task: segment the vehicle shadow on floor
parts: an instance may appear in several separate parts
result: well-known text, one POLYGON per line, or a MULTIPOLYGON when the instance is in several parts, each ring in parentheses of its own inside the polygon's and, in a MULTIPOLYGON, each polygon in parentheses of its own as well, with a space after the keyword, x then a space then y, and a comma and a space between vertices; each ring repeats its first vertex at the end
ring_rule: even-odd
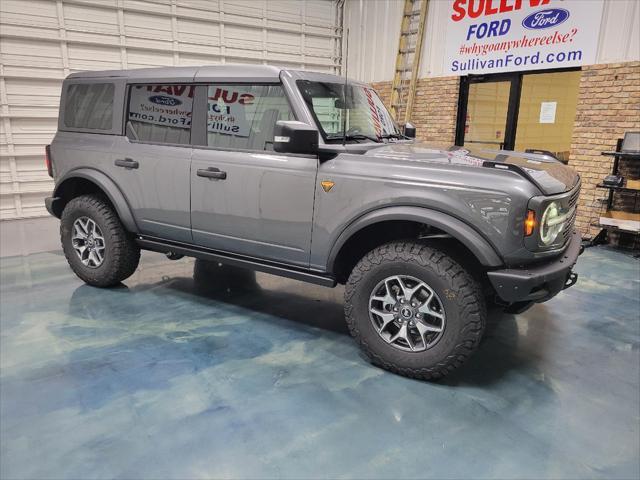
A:
MULTIPOLYGON (((223 304, 234 308, 238 307, 259 314, 265 314, 293 323, 317 328, 342 335, 349 334, 344 318, 342 299, 343 288, 328 289, 269 275, 257 274, 253 271, 207 262, 196 261, 194 265, 193 278, 183 277, 172 278, 162 283, 162 289, 188 295, 197 301, 207 304, 223 304)), ((535 362, 544 352, 536 351, 536 355, 522 355, 518 347, 521 337, 515 316, 496 310, 490 310, 484 337, 478 349, 465 365, 438 383, 445 385, 485 385, 500 381, 510 371, 535 369, 535 362)), ((94 296, 95 288, 81 285, 74 293, 73 298, 86 309, 87 302, 79 301, 84 292, 94 296)), ((149 285, 136 285, 130 289, 123 285, 116 289, 135 293, 140 290, 148 290, 149 285)), ((537 338, 535 344, 544 349, 544 340, 537 338)), ((108 312, 101 312, 100 317, 109 317, 108 312)), ((88 313, 75 311, 83 316, 88 313)), ((362 353, 363 362, 368 360, 362 353)), ((116 317, 120 314, 113 312, 116 317)))
POLYGON ((475 352, 463 366, 439 382, 444 385, 454 386, 461 385, 476 385, 480 386, 494 383, 499 381, 510 372, 534 367, 531 358, 524 358, 518 354, 518 345, 520 341, 520 336, 515 316, 496 309, 490 309, 488 312, 486 329, 482 340, 478 348, 475 352))
POLYGON ((258 313, 270 315, 290 321, 345 335, 349 334, 344 318, 343 302, 343 289, 329 289, 266 274, 257 274, 253 271, 231 266, 196 260, 193 273, 193 281, 190 285, 189 280, 172 282, 170 288, 189 292, 201 297, 238 306, 258 313))
MULTIPOLYGON (((318 299, 319 292, 328 292, 332 290, 270 276, 257 280, 255 272, 238 268, 196 261, 194 265, 193 292, 208 299, 229 303, 254 311, 271 315, 297 323, 311 326, 346 335, 350 334, 345 322, 342 300, 343 288, 333 289, 334 293, 318 299)), ((488 313, 487 325, 483 339, 478 349, 465 365, 439 382, 446 385, 475 384, 479 385, 490 384, 499 380, 510 371, 533 367, 534 358, 528 358, 518 354, 518 346, 520 335, 515 315, 505 313, 498 309, 491 309, 488 313)), ((182 289, 189 286, 179 283, 172 283, 172 288, 182 289)))

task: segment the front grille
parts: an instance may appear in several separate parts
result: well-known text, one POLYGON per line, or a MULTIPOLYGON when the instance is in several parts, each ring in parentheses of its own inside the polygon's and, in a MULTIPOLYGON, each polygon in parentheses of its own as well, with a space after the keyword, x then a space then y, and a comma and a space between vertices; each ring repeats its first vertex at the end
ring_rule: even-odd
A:
POLYGON ((569 239, 574 229, 575 220, 577 215, 577 208, 573 208, 573 211, 562 232, 561 232, 565 242, 569 239))
POLYGON ((568 219, 562 232, 563 242, 564 243, 570 238, 572 233, 574 229, 575 221, 577 214, 577 205, 579 197, 580 191, 580 186, 579 184, 564 203, 563 210, 568 211, 572 211, 570 218, 568 219))
POLYGON ((569 207, 572 207, 576 205, 578 201, 580 192, 580 187, 579 185, 571 195, 569 199, 569 207))

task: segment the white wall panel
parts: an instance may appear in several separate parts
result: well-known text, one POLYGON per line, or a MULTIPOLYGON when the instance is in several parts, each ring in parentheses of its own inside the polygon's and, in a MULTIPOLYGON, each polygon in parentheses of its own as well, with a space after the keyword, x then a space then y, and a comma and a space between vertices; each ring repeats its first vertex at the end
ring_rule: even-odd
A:
MULTIPOLYGON (((368 82, 387 81, 393 78, 404 0, 345 0, 345 27, 349 28, 349 43, 348 66, 350 76, 368 82)), ((605 0, 598 46, 597 63, 607 63, 637 61, 640 57, 640 0, 605 0)), ((439 76, 444 74, 444 57, 447 19, 451 12, 452 0, 430 0, 428 10, 419 77, 439 76)))
POLYGON ((373 2, 366 0, 346 0, 345 7, 345 28, 349 31, 347 63, 348 73, 350 77, 369 82, 391 79, 393 75, 397 53, 404 0, 377 0, 373 2))
POLYGON ((598 56, 598 63, 610 63, 636 60, 640 59, 640 2, 636 0, 610 0, 605 3, 599 41, 598 56))
POLYGON ((61 80, 74 71, 177 65, 196 65, 220 63, 269 63, 321 71, 339 72, 341 35, 338 2, 333 0, 0 0, 0 219, 45 215, 43 199, 53 188, 44 168, 44 146, 50 142, 56 128, 61 80))

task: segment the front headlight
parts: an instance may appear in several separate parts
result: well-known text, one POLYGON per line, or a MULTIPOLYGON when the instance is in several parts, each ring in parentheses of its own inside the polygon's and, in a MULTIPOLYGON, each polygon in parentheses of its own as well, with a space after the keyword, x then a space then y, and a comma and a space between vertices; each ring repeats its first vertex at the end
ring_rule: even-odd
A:
POLYGON ((566 219, 566 215, 562 215, 560 205, 554 201, 548 205, 543 214, 540 224, 540 239, 544 245, 549 245, 554 242, 564 227, 566 219))

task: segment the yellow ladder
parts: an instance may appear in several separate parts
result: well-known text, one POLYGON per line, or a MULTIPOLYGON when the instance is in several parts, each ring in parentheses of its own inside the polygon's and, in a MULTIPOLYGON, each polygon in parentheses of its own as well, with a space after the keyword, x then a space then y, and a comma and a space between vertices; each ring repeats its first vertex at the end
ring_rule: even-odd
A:
POLYGON ((391 112, 395 120, 400 123, 402 115, 404 124, 411 118, 414 101, 426 20, 428 0, 405 0, 400 35, 395 71, 392 87, 391 104, 391 112))

